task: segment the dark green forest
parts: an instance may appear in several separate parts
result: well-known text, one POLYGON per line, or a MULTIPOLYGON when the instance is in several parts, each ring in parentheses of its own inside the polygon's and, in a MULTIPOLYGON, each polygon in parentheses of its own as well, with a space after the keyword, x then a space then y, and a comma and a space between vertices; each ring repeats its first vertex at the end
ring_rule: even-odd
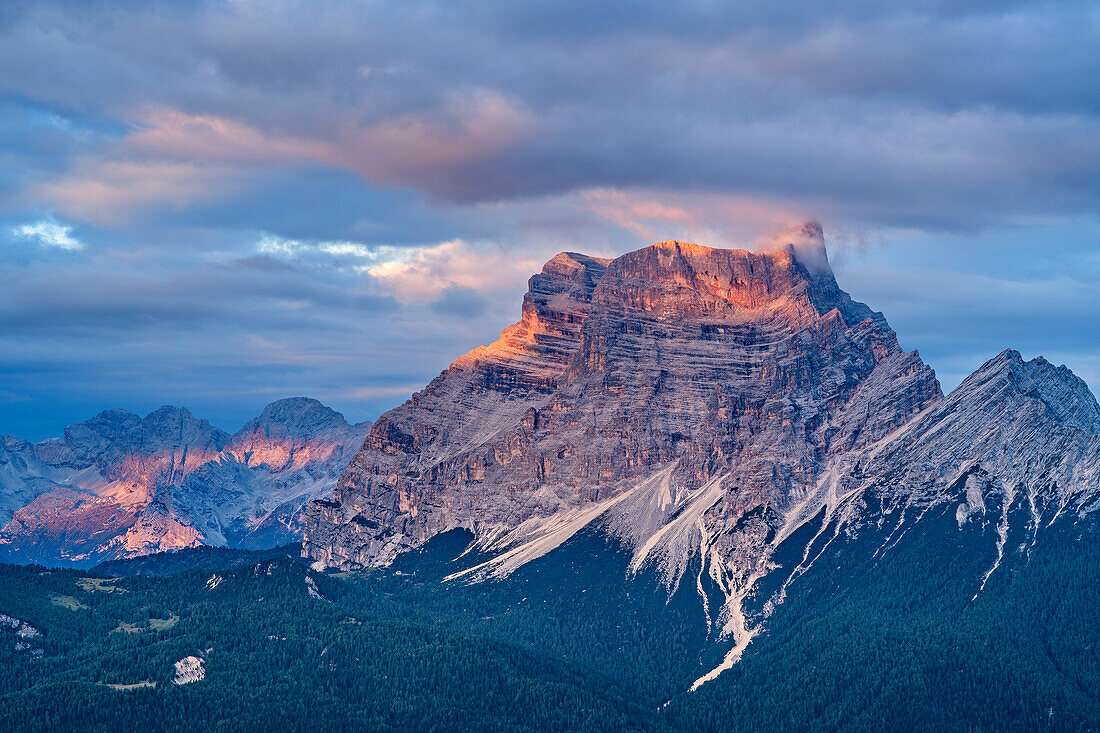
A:
MULTIPOLYGON (((0 565, 0 613, 30 623, 40 635, 20 638, 11 626, 0 626, 0 731, 94 730, 591 730, 1100 730, 1100 538, 1092 522, 1055 524, 1011 552, 980 593, 980 580, 996 556, 990 527, 959 531, 950 513, 926 518, 883 553, 883 532, 869 530, 812 549, 821 557, 795 582, 735 667, 694 693, 687 692, 692 680, 717 663, 729 644, 708 631, 695 587, 670 591, 654 577, 627 578, 628 553, 599 531, 586 532, 504 580, 474 585, 443 583, 441 577, 479 559, 472 552, 456 562, 471 538, 451 532, 385 569, 335 574, 312 573, 295 555, 296 548, 260 555, 199 550, 103 566, 91 572, 0 565), (189 656, 203 659, 204 680, 174 685, 175 662, 189 656)), ((808 537, 795 537, 790 555, 800 557, 808 537)), ((755 601, 760 607, 772 591, 765 583, 755 601)))

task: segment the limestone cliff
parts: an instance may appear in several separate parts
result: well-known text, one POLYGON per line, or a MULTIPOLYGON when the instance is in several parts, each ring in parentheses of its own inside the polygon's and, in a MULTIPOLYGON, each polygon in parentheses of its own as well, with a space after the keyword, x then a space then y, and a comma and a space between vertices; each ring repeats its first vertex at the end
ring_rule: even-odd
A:
POLYGON ((617 499, 653 475, 667 470, 669 499, 620 528, 639 542, 669 517, 681 499, 705 486, 717 486, 706 513, 717 548, 727 546, 746 515, 778 515, 809 491, 833 454, 857 449, 900 427, 941 396, 934 374, 914 353, 904 353, 882 316, 843 294, 829 270, 810 272, 789 247, 765 253, 715 249, 679 242, 662 242, 608 262, 574 254, 557 255, 531 282, 520 322, 504 331, 500 340, 463 356, 410 401, 382 416, 339 482, 333 501, 315 502, 307 521, 307 552, 325 564, 352 567, 381 563, 447 529, 466 526, 482 537, 495 537, 526 522, 617 499))
MULTIPOLYGON (((355 568, 385 563, 450 528, 470 528, 489 559, 453 574, 449 580, 477 581, 502 576, 551 551, 588 525, 616 535, 632 549, 632 571, 653 566, 672 588, 692 576, 708 620, 734 643, 722 663, 695 683, 701 685, 734 664, 798 575, 832 542, 874 528, 893 542, 923 517, 948 514, 990 541, 991 567, 974 585, 979 593, 1010 551, 1026 553, 1042 530, 1061 516, 1080 517, 1100 509, 1100 404, 1069 370, 1007 350, 974 373, 945 399, 933 372, 916 353, 904 351, 883 317, 840 291, 820 247, 807 257, 792 245, 765 252, 714 249, 670 240, 607 261, 570 253, 555 256, 531 281, 520 322, 504 331, 499 341, 463 356, 409 401, 382 416, 338 483, 332 499, 312 502, 305 516, 304 551, 318 567, 355 568), (722 607, 712 614, 708 586, 724 595, 722 607), (779 549, 802 562, 777 562, 779 549)), ((820 230, 811 226, 802 233, 820 241, 820 230)))

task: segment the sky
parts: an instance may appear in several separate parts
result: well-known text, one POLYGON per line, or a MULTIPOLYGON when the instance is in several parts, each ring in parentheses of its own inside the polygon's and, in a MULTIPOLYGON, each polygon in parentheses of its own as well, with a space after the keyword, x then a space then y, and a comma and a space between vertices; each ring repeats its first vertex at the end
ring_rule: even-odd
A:
POLYGON ((38 441, 112 406, 140 412, 175 403, 232 431, 281 396, 313 395, 358 422, 399 404, 458 357, 517 319, 527 278, 559 250, 613 256, 666 238, 753 249, 804 220, 821 221, 840 287, 885 314, 906 349, 918 349, 948 389, 1006 346, 1066 365, 1100 392, 1100 7, 1096 2, 645 2, 332 2, 6 1, 0 10, 0 432, 38 441))

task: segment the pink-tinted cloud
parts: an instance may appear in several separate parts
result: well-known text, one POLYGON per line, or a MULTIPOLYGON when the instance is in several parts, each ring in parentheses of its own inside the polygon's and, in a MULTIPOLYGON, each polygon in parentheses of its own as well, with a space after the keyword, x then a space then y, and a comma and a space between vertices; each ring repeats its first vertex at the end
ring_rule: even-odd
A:
POLYGON ((436 300, 445 290, 456 287, 487 293, 498 291, 524 281, 540 268, 544 261, 526 253, 510 252, 495 246, 476 246, 461 240, 453 240, 436 245, 411 249, 403 258, 383 262, 370 266, 366 271, 399 300, 406 302, 428 302, 436 300))
POLYGON ((84 158, 68 174, 58 179, 34 184, 27 193, 28 199, 47 202, 65 217, 105 226, 117 225, 147 207, 167 207, 178 210, 200 201, 212 201, 239 187, 242 182, 242 172, 229 166, 179 161, 84 158))
POLYGON ((447 107, 435 115, 409 115, 365 126, 347 126, 341 131, 333 153, 333 161, 349 166, 369 181, 403 186, 416 185, 434 191, 449 184, 441 182, 471 163, 500 155, 532 131, 535 125, 530 115, 515 102, 500 94, 484 90, 478 90, 465 95, 453 95, 447 107))
POLYGON ((270 133, 243 122, 208 114, 190 114, 178 109, 159 106, 145 108, 133 116, 132 131, 100 153, 83 155, 65 175, 31 186, 27 198, 47 201, 67 216, 102 225, 116 224, 147 208, 167 205, 178 209, 235 191, 261 175, 265 167, 312 163, 350 170, 370 184, 421 186, 431 191, 448 185, 465 166, 501 154, 534 127, 531 119, 519 106, 498 94, 482 90, 455 97, 442 113, 430 115, 406 115, 365 125, 345 124, 329 138, 310 138, 270 133))
POLYGON ((812 217, 800 207, 793 204, 764 197, 685 192, 655 189, 602 189, 583 191, 577 199, 577 206, 611 222, 636 235, 646 242, 675 239, 719 246, 759 249, 771 246, 812 217))
POLYGON ((64 216, 103 226, 118 225, 150 209, 166 208, 179 211, 197 203, 215 201, 247 186, 261 167, 307 161, 328 162, 337 158, 330 144, 291 137, 271 135, 244 123, 210 115, 193 115, 169 107, 148 107, 133 115, 131 132, 103 149, 81 155, 64 175, 33 184, 23 196, 29 200, 47 202, 64 216))
POLYGON ((136 116, 137 128, 122 141, 127 151, 155 156, 220 163, 237 162, 271 163, 305 161, 333 161, 335 157, 331 144, 320 141, 268 133, 248 124, 219 116, 189 114, 179 109, 164 107, 150 107, 136 116))

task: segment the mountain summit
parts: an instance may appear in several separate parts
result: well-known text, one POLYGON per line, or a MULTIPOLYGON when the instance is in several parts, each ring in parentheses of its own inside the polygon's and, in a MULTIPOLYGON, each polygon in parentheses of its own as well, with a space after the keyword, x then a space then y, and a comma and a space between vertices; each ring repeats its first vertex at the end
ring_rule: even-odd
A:
POLYGON ((957 504, 960 518, 976 513, 983 492, 997 492, 1002 525, 1020 500, 1034 508, 1033 523, 1073 502, 1079 510, 1097 490, 1097 403, 1069 370, 1007 352, 991 361, 945 399, 933 372, 916 353, 904 351, 883 316, 849 297, 837 284, 812 225, 795 241, 766 252, 720 249, 667 240, 608 261, 571 252, 555 255, 530 281, 519 322, 503 331, 500 340, 467 353, 404 404, 381 416, 339 481, 332 500, 315 500, 306 512, 304 551, 319 567, 355 568, 389 563, 398 554, 452 528, 470 529, 490 559, 457 575, 472 580, 502 576, 556 548, 586 526, 597 526, 633 547, 632 568, 654 567, 675 588, 692 566, 706 610, 705 576, 726 598, 714 621, 736 643, 723 663, 697 685, 734 663, 786 586, 772 556, 803 527, 833 528, 855 532, 900 507, 957 504), (760 603, 758 584, 765 577, 775 594, 770 603, 760 603), (976 475, 969 500, 957 488, 976 475), (745 608, 748 598, 756 598, 757 624, 745 608))
MULTIPOLYGON (((636 542, 680 510, 684 501, 706 501, 699 516, 724 517, 721 527, 707 529, 708 543, 728 544, 741 516, 779 514, 810 489, 834 453, 854 450, 896 429, 942 396, 933 372, 913 353, 904 353, 882 316, 841 291, 828 267, 810 272, 789 247, 759 254, 667 240, 608 261, 570 253, 557 255, 530 282, 521 321, 505 330, 497 342, 467 353, 411 400, 381 417, 340 481, 333 502, 316 504, 309 523, 308 552, 324 563, 347 567, 389 562, 395 554, 450 528, 465 527, 489 537, 561 512, 623 501, 639 483, 659 475, 662 495, 639 525, 628 524, 636 542)), ((694 524, 675 540, 698 548, 694 524)))

